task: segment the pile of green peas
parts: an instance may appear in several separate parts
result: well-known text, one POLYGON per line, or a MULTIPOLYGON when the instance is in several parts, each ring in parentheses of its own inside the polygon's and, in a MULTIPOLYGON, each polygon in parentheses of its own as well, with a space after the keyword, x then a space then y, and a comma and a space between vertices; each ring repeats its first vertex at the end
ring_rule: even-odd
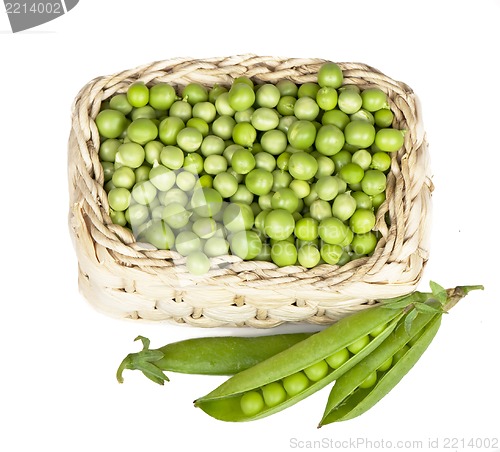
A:
POLYGON ((317 81, 300 84, 284 79, 275 83, 256 84, 248 77, 237 77, 230 86, 216 85, 210 88, 193 82, 179 88, 163 82, 149 87, 141 82, 134 82, 125 93, 116 94, 103 104, 95 120, 101 139, 99 151, 112 222, 131 229, 137 240, 149 242, 158 249, 173 250, 186 257, 187 271, 197 275, 205 274, 211 267, 210 258, 232 254, 244 260, 272 261, 278 266, 299 265, 309 268, 322 264, 342 265, 353 259, 372 254, 379 239, 375 226, 377 209, 386 199, 386 177, 391 165, 391 155, 404 145, 404 131, 392 127, 394 116, 384 92, 376 87, 361 90, 355 85, 344 84, 343 72, 336 63, 326 63, 318 70, 317 81))

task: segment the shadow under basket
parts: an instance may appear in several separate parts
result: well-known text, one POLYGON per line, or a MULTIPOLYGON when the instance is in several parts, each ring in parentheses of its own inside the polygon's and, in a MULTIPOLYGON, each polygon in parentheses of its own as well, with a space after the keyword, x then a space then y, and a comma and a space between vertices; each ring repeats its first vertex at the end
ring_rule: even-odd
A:
POLYGON ((179 58, 156 62, 111 75, 96 78, 84 86, 75 99, 72 110, 72 126, 69 142, 68 167, 70 199, 69 226, 78 260, 79 288, 84 297, 100 312, 114 317, 187 324, 199 327, 243 326, 269 328, 288 322, 330 324, 348 314, 372 305, 374 300, 398 296, 415 290, 428 258, 432 184, 429 171, 427 144, 417 97, 406 84, 391 79, 376 69, 361 63, 337 63, 344 72, 344 84, 355 84, 361 88, 378 87, 385 92, 394 115, 393 127, 406 130, 403 148, 392 155, 391 168, 387 176, 386 200, 377 211, 376 229, 382 235, 372 256, 352 260, 343 266, 323 264, 309 269, 297 265, 280 268, 271 262, 245 261, 234 255, 211 258, 212 268, 205 276, 193 276, 187 271, 184 258, 175 251, 158 250, 149 244, 137 242, 131 231, 111 222, 107 195, 103 187, 104 177, 98 154, 100 139, 95 120, 102 103, 115 94, 125 92, 133 82, 142 81, 149 86, 165 81, 179 88, 195 81, 207 87, 230 84, 238 76, 248 76, 256 83, 274 83, 287 78, 297 83, 315 82, 319 68, 327 60, 240 55, 202 60, 179 58))

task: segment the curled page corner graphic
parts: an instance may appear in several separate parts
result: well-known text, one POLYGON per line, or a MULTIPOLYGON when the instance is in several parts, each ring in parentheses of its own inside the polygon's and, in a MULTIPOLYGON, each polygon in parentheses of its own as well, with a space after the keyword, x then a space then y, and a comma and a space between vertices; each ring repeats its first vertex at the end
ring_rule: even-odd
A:
POLYGON ((10 22, 11 28, 14 33, 32 28, 56 19, 72 9, 79 3, 79 0, 24 0, 21 2, 12 2, 4 0, 5 8, 10 22))

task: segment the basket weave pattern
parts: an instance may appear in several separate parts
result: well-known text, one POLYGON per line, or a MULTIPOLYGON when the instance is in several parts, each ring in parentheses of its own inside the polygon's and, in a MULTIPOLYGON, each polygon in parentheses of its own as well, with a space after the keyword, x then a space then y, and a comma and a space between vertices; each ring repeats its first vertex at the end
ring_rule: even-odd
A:
POLYGON ((417 98, 406 84, 393 80, 372 67, 357 63, 338 63, 344 73, 344 83, 358 85, 361 89, 376 86, 385 91, 395 116, 393 127, 407 130, 404 147, 392 157, 391 169, 387 178, 387 201, 378 209, 376 226, 382 236, 372 256, 354 260, 343 266, 321 265, 308 270, 300 266, 278 267, 271 262, 243 261, 236 256, 212 257, 212 268, 206 276, 195 277, 185 269, 185 259, 175 251, 158 250, 148 244, 136 242, 131 232, 111 222, 106 192, 103 187, 104 177, 98 154, 100 143, 95 120, 103 101, 115 94, 125 92, 134 81, 143 81, 149 85, 164 82, 180 87, 194 81, 210 87, 215 84, 228 85, 238 76, 249 76, 257 83, 273 83, 286 78, 298 83, 314 82, 320 66, 327 60, 283 58, 243 55, 234 57, 197 60, 182 58, 160 61, 90 81, 76 96, 72 110, 72 127, 69 140, 68 169, 70 198, 69 225, 78 260, 80 292, 99 311, 115 317, 184 323, 204 327, 232 326, 273 327, 285 322, 301 322, 328 324, 349 313, 367 307, 375 299, 405 294, 415 289, 428 258, 430 204, 432 188, 429 172, 427 144, 417 98))

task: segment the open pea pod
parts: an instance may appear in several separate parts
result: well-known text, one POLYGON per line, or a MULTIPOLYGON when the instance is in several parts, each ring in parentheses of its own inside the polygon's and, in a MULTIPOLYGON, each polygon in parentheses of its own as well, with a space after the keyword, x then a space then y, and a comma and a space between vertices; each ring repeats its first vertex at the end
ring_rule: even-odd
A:
POLYGON ((394 331, 373 353, 366 357, 355 366, 338 378, 330 393, 324 413, 318 427, 335 422, 351 419, 364 413, 377 403, 396 386, 415 364, 425 351, 435 336, 441 324, 442 313, 419 313, 413 320, 409 328, 402 321, 394 331))
POLYGON ((209 394, 194 401, 194 405, 216 419, 235 422, 259 419, 280 411, 296 403, 329 384, 346 372, 374 350, 389 336, 405 313, 405 309, 386 309, 380 305, 345 317, 334 324, 264 361, 233 376, 209 394), (344 354, 345 360, 337 360, 338 354, 344 354))

